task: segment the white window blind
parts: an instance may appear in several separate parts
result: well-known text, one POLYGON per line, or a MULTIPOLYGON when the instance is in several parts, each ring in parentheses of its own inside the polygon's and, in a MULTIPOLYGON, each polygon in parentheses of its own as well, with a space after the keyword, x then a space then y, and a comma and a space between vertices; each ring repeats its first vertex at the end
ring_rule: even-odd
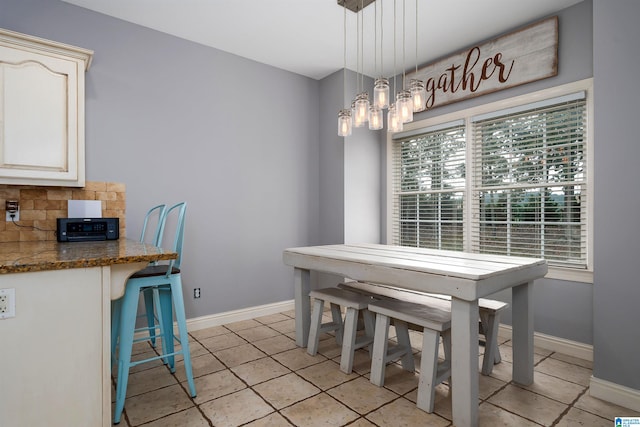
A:
POLYGON ((587 236, 586 103, 583 94, 513 112, 502 115, 497 114, 473 119, 472 136, 473 193, 471 227, 471 250, 476 252, 547 258, 550 264, 583 268, 587 267, 587 236))
POLYGON ((591 236, 588 199, 590 192, 588 176, 588 111, 587 92, 580 89, 526 104, 515 102, 492 111, 488 108, 460 112, 454 120, 392 135, 391 188, 390 242, 399 245, 540 258, 546 258, 551 266, 590 271, 589 256, 591 236))
POLYGON ((394 136, 393 149, 393 220, 392 239, 395 244, 418 247, 455 250, 463 250, 465 183, 465 153, 466 149, 465 128, 462 121, 443 126, 394 136))

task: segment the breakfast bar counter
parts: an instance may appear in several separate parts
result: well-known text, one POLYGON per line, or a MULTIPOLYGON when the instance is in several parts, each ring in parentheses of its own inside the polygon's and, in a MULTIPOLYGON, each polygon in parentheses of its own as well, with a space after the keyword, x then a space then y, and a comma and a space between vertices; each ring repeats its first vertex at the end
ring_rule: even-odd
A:
POLYGON ((111 425, 110 313, 112 300, 122 296, 128 277, 151 262, 176 258, 177 254, 131 240, 122 239, 109 241, 61 243, 54 241, 18 242, 0 243, 0 290, 11 295, 16 308, 10 317, 0 315, 0 336, 2 340, 0 403, 3 425, 58 426, 74 425, 101 426, 111 425))
POLYGON ((124 293, 124 286, 126 279, 134 272, 143 268, 145 264, 155 261, 175 259, 178 254, 171 252, 166 252, 160 248, 133 240, 122 239, 120 240, 73 242, 39 241, 0 243, 0 274, 98 267, 111 266, 111 273, 117 274, 111 281, 111 299, 120 298, 124 293), (127 276, 121 278, 122 273, 127 276))

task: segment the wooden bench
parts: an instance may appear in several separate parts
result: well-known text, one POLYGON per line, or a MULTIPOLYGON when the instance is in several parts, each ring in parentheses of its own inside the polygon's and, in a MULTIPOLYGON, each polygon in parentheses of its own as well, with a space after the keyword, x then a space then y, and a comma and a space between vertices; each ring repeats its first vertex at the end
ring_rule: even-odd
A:
MULTIPOLYGON (((352 281, 338 284, 339 288, 346 289, 378 299, 386 299, 399 300, 437 307, 451 311, 450 297, 445 295, 424 293, 385 285, 362 282, 352 281)), ((508 303, 484 298, 480 298, 479 302, 480 332, 485 338, 485 351, 481 371, 482 375, 490 375, 494 364, 500 363, 501 359, 497 338, 499 325, 499 315, 504 308, 508 307, 508 303)), ((413 328, 419 330, 421 328, 413 328)))
POLYGON ((421 326, 423 334, 421 360, 417 400, 417 407, 427 412, 433 412, 435 387, 451 376, 451 339, 450 335, 451 321, 451 311, 446 309, 446 301, 440 300, 443 304, 439 307, 414 303, 400 300, 385 299, 372 301, 369 305, 369 311, 376 314, 376 318, 370 379, 371 383, 380 386, 384 385, 385 372, 386 364, 401 357, 402 368, 413 373, 415 364, 408 331, 408 324, 421 326), (397 336, 398 345, 390 348, 388 340, 388 333, 391 320, 393 320, 397 336), (444 362, 439 362, 438 355, 440 336, 444 339, 445 358, 444 362))
POLYGON ((311 357, 316 355, 318 347, 320 333, 334 331, 336 343, 341 346, 341 357, 340 370, 349 375, 352 371, 355 350, 369 346, 373 343, 374 329, 374 323, 373 314, 368 311, 368 305, 372 298, 361 293, 338 288, 325 288, 311 291, 309 295, 313 300, 313 308, 311 318, 307 352, 311 357), (323 310, 325 302, 330 304, 332 318, 331 322, 322 323, 323 310), (359 313, 363 317, 365 325, 365 334, 357 337, 357 323, 359 313), (341 306, 346 311, 344 323, 342 319, 341 306))

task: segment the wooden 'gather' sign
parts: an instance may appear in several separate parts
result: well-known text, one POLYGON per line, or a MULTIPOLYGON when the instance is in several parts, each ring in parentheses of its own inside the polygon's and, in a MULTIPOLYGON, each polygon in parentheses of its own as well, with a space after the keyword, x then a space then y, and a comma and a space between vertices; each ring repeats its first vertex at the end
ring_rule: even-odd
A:
POLYGON ((555 16, 490 41, 481 45, 475 46, 433 63, 407 75, 408 79, 417 78, 425 82, 427 97, 426 108, 430 109, 436 107, 557 75, 558 25, 558 18, 555 16))

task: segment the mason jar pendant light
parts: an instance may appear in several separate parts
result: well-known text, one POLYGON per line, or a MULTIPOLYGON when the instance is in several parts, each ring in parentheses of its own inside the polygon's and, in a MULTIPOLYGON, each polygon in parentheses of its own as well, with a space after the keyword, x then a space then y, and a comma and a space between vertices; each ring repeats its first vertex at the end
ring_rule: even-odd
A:
POLYGON ((362 92, 356 96, 355 104, 355 108, 354 125, 357 127, 363 127, 364 123, 368 121, 369 109, 370 105, 368 93, 362 92))
POLYGON ((416 10, 415 14, 416 18, 416 30, 415 32, 416 36, 415 40, 416 44, 415 50, 416 74, 416 78, 410 80, 410 90, 412 98, 413 106, 413 113, 424 111, 426 108, 426 89, 423 81, 417 78, 418 68, 418 0, 416 0, 415 5, 416 10))
POLYGON ((413 121, 413 102, 410 90, 406 88, 405 60, 406 46, 406 24, 405 17, 406 15, 405 10, 406 0, 403 0, 403 56, 402 60, 403 78, 402 77, 403 89, 397 94, 396 101, 396 110, 402 123, 407 123, 413 121))
POLYGON ((389 107, 387 117, 388 132, 399 132, 403 130, 403 123, 400 117, 397 113, 395 104, 391 104, 389 107))
POLYGON ((382 109, 375 105, 371 105, 369 109, 369 130, 379 130, 383 128, 383 114, 382 109))
POLYGON ((350 109, 341 109, 338 114, 338 135, 344 137, 352 135, 352 118, 350 109))
POLYGON ((410 91, 408 90, 403 90, 398 93, 396 99, 396 109, 400 119, 403 123, 407 123, 413 121, 413 103, 410 91))
POLYGON ((413 112, 420 112, 426 110, 426 90, 424 84, 421 80, 417 79, 410 79, 410 89, 412 100, 413 108, 413 112))
POLYGON ((375 80, 374 89, 374 104, 379 108, 384 109, 388 108, 389 104, 389 82, 387 78, 380 77, 375 80))
MULTIPOLYGON (((355 100, 354 127, 361 127, 369 120, 369 106, 370 108, 369 94, 364 89, 364 75, 361 71, 360 75, 360 79, 358 79, 358 73, 356 73, 357 85, 361 91, 356 96, 355 100)), ((360 4, 360 8, 357 16, 358 20, 357 31, 357 47, 358 53, 357 58, 359 71, 363 69, 363 60, 364 54, 362 46, 363 44, 363 29, 364 23, 362 22, 363 14, 363 2, 361 0, 360 4)))
MULTIPOLYGON (((381 76, 376 79, 374 83, 374 105, 381 109, 385 109, 389 107, 389 80, 386 78, 381 76)), ((381 74, 384 75, 383 47, 384 35, 384 26, 383 3, 381 0, 380 27, 380 62, 381 74)), ((377 2, 376 4, 376 29, 377 27, 377 2)), ((374 43, 374 47, 377 42, 377 33, 376 35, 376 40, 374 43)), ((377 64, 377 57, 375 62, 377 64)))

